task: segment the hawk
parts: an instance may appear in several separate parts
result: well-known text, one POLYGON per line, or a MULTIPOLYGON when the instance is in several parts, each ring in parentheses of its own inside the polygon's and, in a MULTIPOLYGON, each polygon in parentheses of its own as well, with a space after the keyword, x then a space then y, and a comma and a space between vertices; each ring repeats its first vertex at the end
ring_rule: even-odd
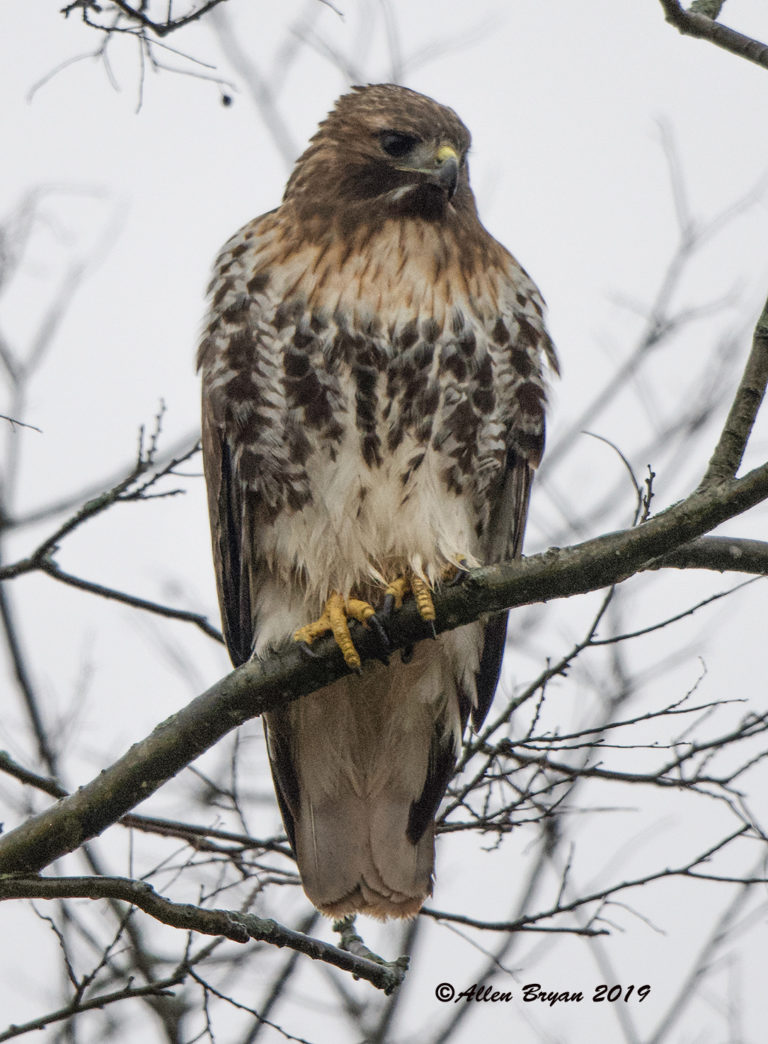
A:
POLYGON ((307 896, 323 913, 335 917, 359 911, 380 918, 414 916, 433 889, 435 815, 453 772, 467 720, 481 724, 496 688, 506 633, 506 614, 461 627, 383 663, 360 663, 349 628, 350 618, 383 628, 388 610, 412 592, 424 619, 435 618, 430 590, 459 570, 520 554, 532 478, 544 445, 545 370, 557 371, 556 356, 544 326, 542 297, 525 271, 479 222, 468 173, 469 132, 452 110, 400 85, 357 86, 339 99, 295 165, 279 207, 248 223, 222 247, 209 290, 211 304, 197 360, 203 383, 202 440, 217 584, 227 646, 235 665, 266 654, 292 634, 303 643, 331 630, 355 673, 266 716, 267 747, 279 806, 307 896))

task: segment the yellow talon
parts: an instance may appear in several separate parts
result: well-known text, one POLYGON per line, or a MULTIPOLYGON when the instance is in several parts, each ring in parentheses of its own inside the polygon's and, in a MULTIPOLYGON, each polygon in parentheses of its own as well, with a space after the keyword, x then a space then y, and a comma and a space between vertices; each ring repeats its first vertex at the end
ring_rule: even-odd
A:
POLYGON ((410 571, 398 577, 386 586, 385 595, 393 597, 394 607, 398 610, 402 605, 404 596, 410 591, 413 595, 420 615, 426 621, 435 621, 436 613, 428 583, 410 571))
POLYGON ((419 613, 423 620, 428 621, 434 621, 436 618, 436 613, 430 590, 426 582, 416 575, 410 576, 410 585, 419 613))
POLYGON ((369 603, 356 599, 350 599, 346 602, 340 594, 334 591, 330 595, 319 618, 295 631, 293 640, 310 644, 319 636, 330 631, 341 651, 348 666, 356 671, 361 668, 361 661, 351 637, 348 622, 350 618, 364 623, 376 612, 369 603))
POLYGON ((402 607, 403 599, 405 595, 411 587, 410 581, 406 575, 402 575, 388 584, 385 590, 385 596, 392 596, 394 600, 394 607, 399 610, 402 607))
MULTIPOLYGON (((361 660, 352 640, 348 622, 351 618, 365 625, 376 612, 372 605, 362 600, 354 598, 345 599, 334 590, 327 599, 322 613, 318 619, 297 629, 293 636, 295 641, 310 644, 317 638, 326 633, 331 632, 349 667, 354 670, 361 670, 361 660)), ((409 570, 386 585, 385 595, 393 598, 395 608, 400 609, 405 596, 409 591, 413 594, 419 613, 423 620, 430 623, 436 619, 436 613, 429 585, 420 577, 409 570)))
POLYGON ((346 604, 346 614, 348 618, 352 618, 361 623, 365 624, 375 613, 374 607, 367 602, 358 599, 350 598, 346 604))

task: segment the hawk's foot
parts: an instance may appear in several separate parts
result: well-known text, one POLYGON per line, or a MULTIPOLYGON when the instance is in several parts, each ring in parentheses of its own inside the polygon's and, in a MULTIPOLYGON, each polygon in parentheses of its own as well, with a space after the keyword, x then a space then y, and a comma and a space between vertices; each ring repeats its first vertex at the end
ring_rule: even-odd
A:
POLYGON ((375 616, 382 626, 386 626, 393 610, 401 608, 405 595, 410 592, 413 596, 420 615, 424 621, 429 623, 435 636, 434 622, 436 618, 436 613, 430 589, 427 583, 420 577, 410 571, 398 577, 387 585, 385 589, 384 602, 382 608, 375 616))
POLYGON ((352 640, 348 622, 351 618, 365 625, 370 624, 374 629, 383 647, 382 658, 386 661, 386 652, 389 648, 389 641, 381 624, 375 617, 375 609, 368 603, 358 599, 350 598, 346 600, 336 591, 330 594, 322 614, 318 619, 296 630, 293 637, 295 641, 309 645, 320 635, 331 632, 344 657, 345 661, 350 668, 357 671, 361 670, 361 660, 352 640))

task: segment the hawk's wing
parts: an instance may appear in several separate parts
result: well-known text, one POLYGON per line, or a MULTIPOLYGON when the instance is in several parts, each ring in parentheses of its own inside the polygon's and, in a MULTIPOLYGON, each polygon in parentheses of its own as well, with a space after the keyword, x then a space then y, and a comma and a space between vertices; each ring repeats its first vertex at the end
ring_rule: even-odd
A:
MULTIPOLYGON (((491 514, 489 535, 485 564, 495 564, 519 556, 522 548, 534 469, 520 452, 510 448, 507 457, 507 465, 501 492, 491 514)), ((472 726, 478 730, 488 713, 498 683, 506 640, 508 610, 492 615, 485 626, 483 647, 477 681, 476 703, 472 710, 472 726)))
POLYGON ((197 365, 202 375, 202 445, 216 581, 225 640, 234 666, 239 666, 251 657, 257 626, 256 591, 266 565, 254 536, 261 497, 246 455, 253 427, 267 427, 257 415, 260 404, 259 389, 251 378, 264 354, 259 331, 264 301, 248 286, 247 247, 257 250, 263 225, 268 213, 244 226, 224 245, 216 262, 209 292, 212 296, 208 321, 198 350, 197 365))
POLYGON ((234 665, 239 666, 250 657, 254 631, 250 594, 250 577, 252 570, 252 545, 243 547, 243 532, 249 528, 245 525, 244 488, 235 473, 230 445, 225 427, 216 423, 209 405, 204 399, 202 423, 202 439, 215 570, 225 641, 234 665))
MULTIPOLYGON (((542 322, 544 304, 537 289, 522 268, 507 254, 513 266, 510 287, 514 304, 505 309, 499 322, 516 330, 508 344, 506 365, 500 363, 500 369, 507 372, 499 385, 505 384, 504 403, 506 453, 504 473, 499 490, 493 495, 483 551, 483 559, 486 564, 494 564, 519 557, 523 546, 533 475, 543 455, 545 439, 544 390, 541 381, 541 360, 545 359, 553 373, 560 372, 553 344, 542 322), (538 382, 530 378, 538 373, 538 382), (509 383, 509 371, 514 375, 509 383)), ((480 667, 477 677, 477 697, 472 712, 473 727, 479 728, 487 715, 498 683, 505 644, 508 611, 491 616, 486 623, 480 667)))

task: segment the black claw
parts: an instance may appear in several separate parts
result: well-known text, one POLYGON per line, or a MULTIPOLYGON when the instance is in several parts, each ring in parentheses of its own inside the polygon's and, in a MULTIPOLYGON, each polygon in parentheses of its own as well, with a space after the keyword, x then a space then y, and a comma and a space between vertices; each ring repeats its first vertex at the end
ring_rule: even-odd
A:
POLYGON ((376 635, 383 648, 389 651, 391 648, 391 641, 385 623, 375 614, 369 618, 368 623, 376 635))
POLYGON ((407 665, 412 661, 414 654, 414 645, 408 645, 402 649, 401 654, 401 662, 407 665))
POLYGON ((312 649, 310 645, 306 642, 301 641, 297 643, 300 651, 307 658, 314 660, 321 659, 320 655, 312 649))
POLYGON ((459 563, 454 563, 456 570, 456 574, 446 583, 449 588, 463 582, 470 572, 469 566, 463 561, 459 563))
POLYGON ((375 614, 368 619, 367 624, 370 630, 372 630, 376 638, 379 647, 374 654, 378 660, 386 666, 389 666, 389 655, 391 651, 391 642, 387 629, 388 617, 382 618, 382 612, 375 614))

